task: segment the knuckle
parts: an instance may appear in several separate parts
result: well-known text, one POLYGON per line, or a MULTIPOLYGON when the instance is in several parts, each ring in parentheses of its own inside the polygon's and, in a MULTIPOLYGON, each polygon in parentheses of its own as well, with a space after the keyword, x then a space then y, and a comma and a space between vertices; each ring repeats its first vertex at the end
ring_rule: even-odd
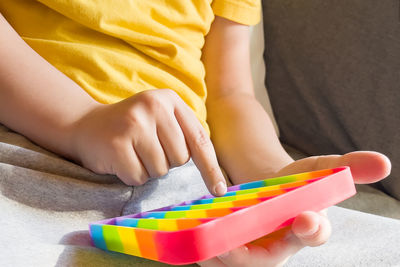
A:
POLYGON ((181 156, 177 158, 176 163, 179 166, 183 165, 187 163, 189 161, 190 157, 188 153, 184 154, 186 155, 179 155, 181 156))
POLYGON ((169 170, 167 167, 163 167, 165 168, 158 168, 154 170, 153 169, 153 173, 152 177, 154 178, 158 178, 163 176, 167 174, 169 170))
POLYGON ((124 179, 121 177, 119 177, 124 183, 125 184, 129 186, 136 186, 138 185, 136 181, 132 180, 128 180, 124 179))
POLYGON ((141 100, 147 110, 152 111, 159 111, 161 108, 161 111, 164 107, 164 101, 162 101, 162 98, 160 94, 156 92, 149 92, 142 94, 141 100))
POLYGON ((130 186, 140 186, 147 182, 148 178, 147 173, 137 169, 128 168, 122 167, 125 165, 117 165, 115 169, 115 175, 123 182, 127 185, 130 186))
POLYGON ((177 167, 186 164, 190 159, 190 155, 188 150, 186 146, 185 149, 175 150, 173 154, 172 152, 169 158, 170 167, 177 167))
POLYGON ((126 115, 123 126, 121 125, 116 126, 117 129, 121 128, 121 132, 127 131, 128 132, 141 132, 146 130, 148 126, 149 122, 148 117, 144 114, 140 112, 136 109, 133 108, 129 110, 129 111, 126 115))
POLYGON ((100 174, 112 174, 105 166, 102 162, 98 161, 97 162, 89 163, 84 163, 83 166, 89 169, 95 173, 100 174))
POLYGON ((173 98, 178 97, 178 95, 174 90, 170 89, 163 89, 163 91, 167 93, 170 97, 175 97, 173 98))
POLYGON ((177 158, 173 160, 175 161, 172 161, 170 165, 172 169, 173 168, 178 167, 183 165, 187 163, 189 161, 190 157, 185 158, 181 157, 182 158, 177 158))
POLYGON ((108 142, 110 146, 110 150, 114 155, 118 151, 123 147, 123 139, 118 136, 111 136, 108 142))
POLYGON ((148 179, 143 177, 138 176, 132 177, 125 177, 117 175, 126 185, 131 186, 140 186, 146 183, 148 179))
POLYGON ((139 180, 134 180, 132 184, 134 186, 140 186, 144 185, 147 181, 147 179, 137 179, 139 180))
POLYGON ((206 169, 208 170, 206 170, 208 174, 212 177, 218 177, 218 175, 220 171, 219 167, 213 166, 211 166, 206 169))
POLYGON ((195 150, 202 150, 205 148, 209 147, 211 144, 210 138, 209 137, 206 132, 202 129, 198 129, 196 133, 194 139, 195 150))
POLYGON ((125 113, 123 114, 126 115, 122 117, 123 121, 124 124, 128 127, 137 126, 135 125, 140 125, 142 122, 138 113, 138 111, 136 108, 132 107, 128 109, 129 110, 125 113))

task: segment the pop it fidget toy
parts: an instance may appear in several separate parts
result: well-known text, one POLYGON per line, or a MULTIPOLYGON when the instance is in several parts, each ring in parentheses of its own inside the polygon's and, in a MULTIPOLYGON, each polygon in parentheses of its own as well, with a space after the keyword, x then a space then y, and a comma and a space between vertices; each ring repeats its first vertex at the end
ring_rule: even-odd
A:
POLYGON ((228 188, 228 192, 222 197, 215 197, 209 194, 197 200, 187 201, 180 204, 131 215, 109 219, 89 224, 90 232, 93 243, 98 248, 132 255, 171 264, 188 264, 205 260, 257 239, 290 224, 297 215, 306 210, 318 211, 336 204, 350 197, 356 193, 351 173, 349 167, 337 168, 303 173, 257 181, 233 186, 228 188))

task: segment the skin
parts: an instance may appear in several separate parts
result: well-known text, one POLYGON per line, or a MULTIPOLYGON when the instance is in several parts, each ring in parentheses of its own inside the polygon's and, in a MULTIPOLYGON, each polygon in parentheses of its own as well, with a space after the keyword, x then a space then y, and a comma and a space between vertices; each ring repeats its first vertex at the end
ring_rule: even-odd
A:
POLYGON ((169 168, 182 165, 191 157, 199 169, 210 192, 219 196, 226 192, 226 182, 219 167, 213 146, 208 135, 189 107, 170 89, 146 91, 112 105, 106 105, 96 102, 78 85, 47 62, 28 46, 11 27, 4 18, 0 15, 0 35, 4 37, 0 46, 0 122, 12 129, 23 134, 38 144, 44 147, 79 163, 97 173, 115 175, 128 185, 141 185, 151 178, 159 177, 167 173, 169 168))
MULTIPOLYGON (((171 89, 152 90, 138 94, 112 105, 104 105, 96 102, 79 86, 44 60, 23 41, 4 18, 0 15, 0 36, 4 36, 0 46, 0 122, 12 129, 23 134, 38 144, 79 163, 97 173, 115 175, 128 185, 141 185, 151 178, 155 178, 166 174, 170 168, 182 165, 191 157, 199 169, 210 192, 220 196, 226 192, 226 183, 218 164, 222 166, 233 183, 240 183, 282 175, 346 165, 351 167, 356 182, 365 183, 375 182, 387 176, 390 171, 390 162, 384 155, 374 152, 354 152, 342 156, 334 155, 307 158, 296 162, 286 153, 279 142, 269 118, 255 98, 251 81, 248 40, 248 27, 217 17, 213 23, 204 47, 202 60, 206 69, 206 82, 209 94, 207 100, 208 120, 211 130, 211 141, 191 110, 171 89)), ((327 241, 331 228, 325 213, 305 212, 297 217, 292 226, 256 241, 199 264, 205 266, 280 266, 289 257, 305 246, 317 246, 327 241)))
MULTIPOLYGON (((208 122, 211 129, 211 136, 220 163, 234 184, 284 175, 342 166, 350 166, 356 183, 371 183, 382 179, 390 174, 391 164, 387 157, 379 153, 362 151, 350 153, 342 156, 338 155, 311 157, 298 161, 294 161, 281 146, 270 119, 256 99, 253 91, 250 71, 249 46, 249 27, 216 17, 210 32, 207 36, 202 59, 206 68, 206 82, 209 94, 207 100, 208 122)), ((290 256, 306 246, 319 246, 327 241, 331 233, 331 226, 324 210, 318 213, 314 212, 304 212, 297 217, 291 227, 265 237, 257 241, 238 248, 218 257, 199 263, 202 267, 221 266, 282 266, 290 256)))

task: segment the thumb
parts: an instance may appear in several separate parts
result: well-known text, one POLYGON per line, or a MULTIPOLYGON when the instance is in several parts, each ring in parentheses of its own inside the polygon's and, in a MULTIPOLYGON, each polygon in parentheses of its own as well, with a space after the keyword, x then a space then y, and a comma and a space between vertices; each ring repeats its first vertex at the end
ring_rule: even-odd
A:
POLYGON ((277 176, 287 175, 297 173, 314 171, 317 170, 334 168, 342 166, 350 166, 355 183, 364 184, 376 182, 383 179, 389 175, 391 170, 391 163, 387 156, 380 153, 371 151, 357 151, 341 155, 313 156, 296 161, 288 165, 276 173, 277 176))

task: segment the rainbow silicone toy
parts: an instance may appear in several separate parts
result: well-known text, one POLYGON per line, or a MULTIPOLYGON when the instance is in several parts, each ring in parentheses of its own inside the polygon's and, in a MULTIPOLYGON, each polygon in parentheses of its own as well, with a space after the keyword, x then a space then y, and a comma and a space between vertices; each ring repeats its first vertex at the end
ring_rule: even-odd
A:
POLYGON ((356 193, 349 167, 338 168, 298 174, 274 178, 228 187, 228 192, 222 197, 215 197, 207 195, 197 200, 189 201, 151 211, 105 220, 90 224, 90 233, 95 246, 104 250, 115 251, 171 264, 188 264, 205 260, 257 239, 290 224, 299 213, 307 210, 318 211, 333 205, 350 197, 356 193))

